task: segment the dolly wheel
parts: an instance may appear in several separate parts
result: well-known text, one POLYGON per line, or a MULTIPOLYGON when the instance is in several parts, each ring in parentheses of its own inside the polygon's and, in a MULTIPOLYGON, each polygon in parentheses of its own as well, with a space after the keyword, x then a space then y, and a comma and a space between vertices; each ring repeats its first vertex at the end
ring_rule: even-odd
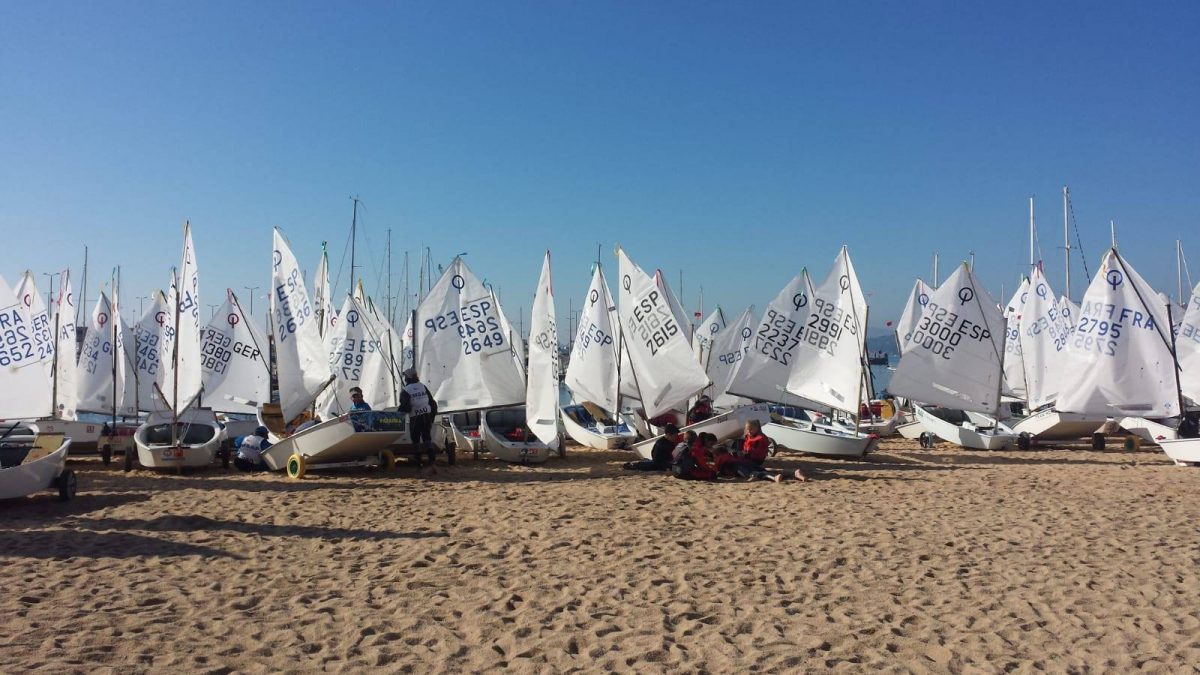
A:
POLYGON ((385 449, 380 452, 379 459, 381 469, 385 471, 390 471, 394 469, 396 462, 395 454, 389 449, 385 449))
POLYGON ((559 459, 565 459, 567 454, 566 447, 566 443, 565 438, 560 436, 558 440, 557 455, 559 459))
POLYGON ((134 463, 134 453, 137 451, 128 447, 123 454, 123 471, 128 472, 134 468, 133 461, 134 463))
POLYGON ((1031 435, 1027 432, 1023 432, 1018 435, 1017 442, 1019 450, 1029 450, 1031 446, 1031 435))
POLYGON ((110 465, 112 460, 113 454, 112 450, 111 445, 105 444, 101 450, 101 455, 102 461, 105 466, 110 465))
POLYGON ((297 454, 293 454, 288 459, 286 467, 287 475, 293 479, 301 479, 305 476, 306 466, 304 458, 297 454))
POLYGON ((456 463, 456 446, 451 445, 446 448, 445 453, 446 451, 447 465, 450 466, 454 466, 456 463))
POLYGON ((1123 442, 1123 450, 1126 452, 1135 452, 1140 451, 1142 438, 1136 435, 1126 436, 1123 442))
POLYGON ((66 469, 59 476, 56 480, 59 496, 61 501, 69 501, 76 495, 77 489, 77 478, 74 470, 66 469))
POLYGON ((1092 449, 1094 450, 1101 451, 1105 449, 1105 438, 1104 434, 1100 433, 1094 433, 1092 436, 1092 449))

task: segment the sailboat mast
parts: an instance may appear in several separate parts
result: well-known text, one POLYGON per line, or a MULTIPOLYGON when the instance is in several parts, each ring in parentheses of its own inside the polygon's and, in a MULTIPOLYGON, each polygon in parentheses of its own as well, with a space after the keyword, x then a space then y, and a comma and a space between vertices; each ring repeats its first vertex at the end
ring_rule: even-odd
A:
POLYGON ((111 302, 109 319, 112 330, 111 336, 112 362, 112 394, 111 409, 112 427, 115 431, 117 408, 117 366, 118 362, 117 345, 118 332, 116 319, 119 315, 119 307, 117 303, 119 276, 119 267, 114 272, 111 283, 112 283, 113 298, 111 302))
POLYGON ((1070 242, 1068 225, 1069 213, 1069 190, 1068 186, 1063 186, 1063 221, 1064 243, 1064 270, 1065 280, 1064 284, 1066 297, 1069 301, 1071 297, 1070 274, 1071 246, 1070 242))
POLYGON ((88 266, 88 248, 85 244, 85 252, 83 266, 82 290, 81 301, 76 303, 76 307, 74 320, 76 326, 78 326, 80 318, 79 316, 80 306, 87 303, 87 288, 88 266))
POLYGON ((52 358, 52 406, 50 414, 50 418, 57 418, 58 406, 57 408, 58 376, 59 343, 60 343, 59 336, 61 316, 61 302, 62 298, 60 294, 59 303, 60 307, 55 312, 54 337, 55 342, 52 358))
POLYGON ((387 257, 387 294, 388 298, 387 311, 387 319, 389 324, 394 322, 392 286, 392 266, 391 243, 391 227, 387 231, 387 243, 386 247, 387 257))
POLYGON ((1177 238, 1176 245, 1177 280, 1177 303, 1182 305, 1184 301, 1182 286, 1182 267, 1181 260, 1182 258, 1181 243, 1177 238))
POLYGON ((177 270, 172 269, 172 282, 175 289, 174 308, 174 326, 175 333, 172 346, 172 377, 173 381, 171 406, 172 410, 171 443, 173 447, 177 445, 178 405, 179 344, 181 337, 179 329, 180 325, 181 309, 179 280, 177 270))
POLYGON ((353 206, 352 217, 351 242, 351 262, 350 273, 349 294, 353 296, 355 285, 355 265, 356 243, 356 228, 358 197, 352 197, 353 206))
POLYGON ((933 286, 936 287, 939 285, 938 271, 938 254, 935 250, 933 257, 933 275, 932 273, 933 286))
POLYGON ((1035 241, 1036 235, 1034 209, 1034 196, 1029 197, 1029 264, 1031 268, 1035 263, 1035 241))

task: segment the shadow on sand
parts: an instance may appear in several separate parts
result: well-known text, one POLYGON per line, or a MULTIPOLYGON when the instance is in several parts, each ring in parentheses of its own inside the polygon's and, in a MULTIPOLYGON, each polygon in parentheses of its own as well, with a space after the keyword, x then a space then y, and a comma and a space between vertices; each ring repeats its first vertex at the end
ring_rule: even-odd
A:
POLYGON ((181 557, 192 556, 243 559, 239 556, 208 546, 173 541, 127 532, 94 532, 73 529, 69 530, 53 530, 36 533, 16 532, 0 533, 0 558, 25 558, 63 560, 71 558, 132 558, 141 556, 154 557, 181 557))
POLYGON ((447 531, 405 532, 324 527, 294 524, 280 525, 274 524, 219 520, 197 515, 177 516, 165 515, 149 519, 132 519, 110 518, 86 519, 72 523, 73 527, 95 530, 132 530, 170 532, 230 532, 270 537, 285 537, 289 536, 331 540, 336 539, 348 539, 374 541, 409 539, 442 538, 450 537, 447 531))

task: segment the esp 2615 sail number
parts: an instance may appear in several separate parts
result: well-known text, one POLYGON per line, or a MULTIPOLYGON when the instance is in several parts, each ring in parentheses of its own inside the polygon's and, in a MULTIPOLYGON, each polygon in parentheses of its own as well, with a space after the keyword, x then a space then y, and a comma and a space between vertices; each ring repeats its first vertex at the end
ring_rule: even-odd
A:
POLYGON ((656 355, 661 348, 665 346, 670 339, 680 334, 680 328, 672 313, 657 288, 652 288, 640 299, 636 301, 628 320, 628 331, 646 345, 652 355, 656 355))
POLYGON ((499 317, 495 306, 490 297, 466 302, 458 309, 452 309, 440 315, 425 320, 424 325, 435 335, 438 331, 455 329, 460 337, 464 355, 497 353, 508 348, 506 337, 500 327, 499 317))

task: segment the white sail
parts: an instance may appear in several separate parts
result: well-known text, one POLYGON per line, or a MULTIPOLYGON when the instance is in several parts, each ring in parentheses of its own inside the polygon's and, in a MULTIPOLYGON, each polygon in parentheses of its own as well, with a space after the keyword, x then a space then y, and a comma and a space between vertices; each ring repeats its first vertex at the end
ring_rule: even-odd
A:
POLYGON ((929 301, 934 289, 918 278, 915 283, 902 314, 896 324, 896 332, 900 353, 903 354, 905 350, 911 344, 908 340, 924 307, 929 301))
POLYGON ((1025 277, 1004 311, 1005 327, 1004 383, 1002 391, 1003 395, 1022 400, 1026 400, 1027 390, 1024 361, 1020 336, 1020 322, 1029 293, 1029 280, 1025 277))
POLYGON ((521 404, 525 398, 524 378, 516 364, 509 334, 503 328, 498 306, 492 295, 460 258, 455 258, 417 308, 415 326, 416 359, 419 376, 433 393, 441 413, 521 404))
POLYGON ((1027 403, 1030 409, 1038 409, 1053 402, 1057 397, 1062 374, 1063 356, 1071 326, 1060 313, 1059 303, 1040 266, 1034 268, 1030 278, 1027 299, 1019 320, 1020 344, 1025 374, 1027 403))
POLYGON ((91 321, 82 345, 79 361, 77 387, 78 409, 99 413, 111 413, 118 402, 114 398, 114 351, 112 322, 112 310, 107 294, 102 291, 91 314, 91 321))
POLYGON ((549 449, 557 449, 560 441, 558 431, 559 389, 559 355, 552 282, 550 252, 546 251, 531 312, 528 377, 526 396, 526 420, 530 429, 549 449))
POLYGON ((640 400, 647 418, 653 418, 679 406, 708 386, 709 380, 692 353, 684 327, 672 311, 668 296, 659 280, 651 278, 628 258, 624 251, 618 249, 620 283, 619 294, 619 311, 624 349, 628 352, 640 400))
POLYGON ((364 401, 374 409, 380 410, 395 406, 394 381, 390 368, 390 362, 381 338, 385 338, 372 318, 370 309, 354 296, 347 296, 342 305, 339 321, 327 337, 332 349, 329 359, 329 367, 334 375, 334 382, 322 394, 317 408, 325 420, 351 410, 350 389, 356 387, 362 388, 364 401))
POLYGON ((318 320, 306 289, 301 271, 296 259, 277 227, 273 234, 272 280, 270 301, 280 404, 285 419, 292 420, 314 401, 318 393, 330 379, 328 352, 323 345, 318 325, 318 320))
POLYGON ((1002 339, 1000 333, 1005 323, 999 308, 983 286, 977 282, 968 266, 964 263, 932 294, 908 340, 909 344, 888 385, 888 391, 920 402, 969 411, 994 413, 998 410, 1002 375, 1002 339))
POLYGON ((704 319, 696 329, 692 337, 691 345, 698 361, 703 367, 708 368, 714 341, 718 339, 718 335, 726 328, 727 322, 719 306, 704 319))
POLYGON ((798 351, 787 382, 787 391, 802 398, 829 406, 834 409, 858 412, 858 401, 863 375, 863 360, 867 306, 846 247, 843 246, 830 272, 820 286, 816 287, 805 324, 805 334, 798 351))
POLYGON ((754 400, 783 403, 798 403, 797 399, 786 392, 786 385, 801 342, 805 339, 806 325, 814 292, 811 280, 806 269, 802 269, 777 295, 767 306, 763 316, 754 329, 750 348, 728 386, 728 393, 754 400))
POLYGON ((507 317, 499 300, 493 290, 492 297, 503 333, 509 338, 512 348, 512 357, 514 365, 522 380, 524 386, 526 379, 526 359, 524 338, 513 327, 507 317))
POLYGON ((323 241, 321 255, 314 281, 314 292, 313 303, 318 316, 318 324, 320 333, 323 338, 332 331, 335 318, 332 303, 328 264, 328 254, 323 241))
POLYGON ((1127 415, 1145 417, 1170 417, 1180 414, 1175 361, 1172 352, 1168 312, 1151 287, 1114 249, 1110 249, 1084 297, 1075 330, 1067 344, 1063 380, 1055 408, 1060 411, 1100 415, 1127 415))
MULTIPOLYGON (((168 409, 156 389, 156 384, 160 389, 163 385, 163 371, 165 358, 169 358, 169 352, 164 352, 164 335, 164 329, 171 327, 166 296, 160 291, 155 291, 152 301, 133 328, 138 407, 144 411, 162 411, 168 409)), ((173 328, 169 333, 173 336, 173 328)))
POLYGON ((218 412, 252 414, 257 410, 260 404, 269 401, 270 383, 268 360, 268 344, 260 329, 248 318, 232 290, 227 290, 227 299, 204 329, 201 345, 205 405, 218 412))
POLYGON ((614 321, 616 308, 600 266, 596 265, 584 304, 564 381, 577 402, 592 402, 607 411, 617 410, 617 390, 619 325, 614 321))
POLYGON ((50 383, 38 355, 31 318, 24 312, 24 306, 4 279, 0 276, 0 418, 10 419, 45 416, 53 406, 50 383))
POLYGON ((118 280, 114 280, 112 303, 112 319, 114 331, 116 361, 114 371, 117 393, 117 403, 116 414, 124 416, 136 416, 138 412, 138 400, 137 381, 133 370, 136 356, 135 352, 133 331, 124 319, 118 280))
POLYGON ((53 391, 57 416, 62 419, 72 420, 76 418, 78 396, 77 385, 77 336, 75 320, 76 310, 76 301, 70 279, 69 269, 64 269, 60 279, 59 295, 55 302, 57 327, 56 346, 56 357, 53 391))
POLYGON ((728 389, 739 368, 744 364, 754 342, 754 326, 756 325, 753 305, 744 311, 733 323, 717 333, 716 339, 708 346, 711 353, 708 359, 707 374, 712 383, 712 396, 714 405, 724 408, 729 408, 749 403, 747 399, 729 394, 728 389))
POLYGON ((400 364, 400 370, 403 372, 414 367, 413 330, 412 317, 411 313, 406 318, 405 327, 402 336, 402 358, 400 364))
POLYGON ((35 353, 45 369, 48 378, 53 377, 53 372, 55 344, 54 332, 49 313, 36 286, 34 275, 31 271, 27 271, 23 274, 16 290, 16 296, 24 308, 25 315, 30 318, 30 328, 35 347, 35 353))
POLYGON ((1193 291, 1176 336, 1176 348, 1180 371, 1180 385, 1183 395, 1195 402, 1200 402, 1200 283, 1193 291))

